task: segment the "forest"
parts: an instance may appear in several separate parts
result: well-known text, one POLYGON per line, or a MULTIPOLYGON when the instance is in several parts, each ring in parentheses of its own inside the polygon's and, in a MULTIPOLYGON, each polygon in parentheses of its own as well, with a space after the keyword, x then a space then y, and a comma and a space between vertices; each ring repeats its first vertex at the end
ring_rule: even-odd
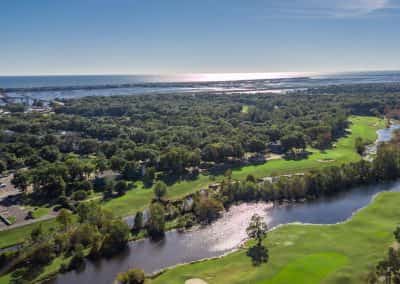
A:
POLYGON ((348 116, 352 114, 367 115, 384 115, 388 106, 393 108, 399 103, 395 92, 382 95, 379 88, 376 94, 363 96, 344 93, 331 95, 321 94, 296 93, 283 95, 179 95, 157 95, 114 97, 90 97, 54 103, 54 113, 48 115, 20 112, 18 108, 8 116, 0 116, 0 171, 17 170, 15 185, 25 190, 30 184, 38 197, 45 197, 54 200, 64 195, 70 196, 78 190, 91 190, 92 186, 85 181, 93 174, 110 170, 120 173, 125 180, 141 180, 150 185, 156 180, 170 181, 179 178, 193 178, 200 172, 212 171, 219 165, 241 165, 249 154, 276 152, 294 159, 308 147, 323 149, 329 148, 336 139, 344 135, 348 124, 348 116))
MULTIPOLYGON (((349 88, 327 94, 327 90, 323 88, 319 91, 261 95, 227 95, 223 94, 122 96, 116 97, 90 97, 52 102, 53 113, 44 114, 24 111, 24 106, 10 105, 5 107, 9 114, 0 116, 0 172, 6 174, 13 173, 12 184, 22 191, 22 202, 26 205, 41 206, 50 204, 57 213, 56 221, 48 232, 40 226, 34 228, 22 246, 29 248, 23 252, 1 254, 0 264, 13 272, 13 279, 35 279, 48 264, 61 257, 69 260, 59 268, 63 271, 78 269, 85 257, 94 258, 115 254, 124 247, 129 239, 147 236, 154 238, 162 237, 165 230, 172 228, 189 228, 196 224, 213 222, 226 208, 237 202, 259 201, 290 202, 330 195, 355 186, 396 179, 400 174, 400 149, 397 137, 389 144, 381 145, 374 161, 361 160, 308 170, 298 175, 276 176, 273 183, 248 174, 244 181, 232 178, 232 169, 247 165, 268 163, 265 157, 277 155, 284 160, 306 160, 313 148, 323 152, 335 148, 339 140, 350 136, 351 116, 358 115, 397 118, 398 94, 377 88, 375 92, 362 95, 349 88), (145 211, 137 210, 132 229, 97 202, 121 198, 129 191, 134 191, 139 182, 153 196, 143 201, 139 208, 148 207, 145 211), (211 187, 171 201, 168 197, 168 186, 178 181, 195 181, 199 175, 209 176, 211 182, 215 174, 223 175, 216 189, 211 187)), ((356 142, 350 148, 363 155, 366 141, 357 136, 348 140, 356 142)))

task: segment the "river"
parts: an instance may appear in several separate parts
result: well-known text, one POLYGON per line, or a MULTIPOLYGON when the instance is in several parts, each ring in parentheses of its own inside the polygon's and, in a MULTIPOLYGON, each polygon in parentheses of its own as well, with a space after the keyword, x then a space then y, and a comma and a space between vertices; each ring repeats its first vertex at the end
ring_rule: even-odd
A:
MULTIPOLYGON (((155 242, 148 239, 130 242, 128 248, 121 254, 109 259, 102 259, 95 262, 87 261, 85 270, 80 272, 74 271, 59 275, 48 283, 55 284, 82 283, 111 284, 118 273, 136 267, 143 269, 147 273, 152 273, 182 263, 186 263, 208 258, 221 256, 236 249, 246 238, 245 230, 252 215, 256 213, 264 217, 270 229, 279 225, 296 222, 315 224, 332 224, 345 221, 351 217, 356 211, 370 203, 374 195, 383 191, 400 191, 400 181, 391 183, 358 187, 332 196, 302 203, 295 203, 279 205, 264 202, 254 203, 246 203, 232 206, 222 217, 212 224, 186 232, 171 231, 167 232, 163 240, 155 242)), ((391 133, 400 126, 392 126, 391 128, 378 131, 378 142, 390 141, 391 133)))
POLYGON ((377 135, 378 135, 376 143, 367 146, 364 154, 365 154, 366 159, 371 160, 373 159, 373 155, 375 155, 377 150, 377 145, 381 142, 386 142, 390 141, 393 132, 399 129, 400 129, 400 124, 396 123, 392 123, 389 127, 390 128, 381 129, 377 131, 377 135))

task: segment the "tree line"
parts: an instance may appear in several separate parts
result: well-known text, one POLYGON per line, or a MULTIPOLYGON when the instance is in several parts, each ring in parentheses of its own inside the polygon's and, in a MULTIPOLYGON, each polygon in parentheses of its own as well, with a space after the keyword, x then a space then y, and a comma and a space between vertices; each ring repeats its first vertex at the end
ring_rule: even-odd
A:
POLYGON ((78 269, 83 269, 85 265, 85 258, 94 259, 105 256, 111 256, 121 251, 126 247, 130 233, 129 228, 125 222, 120 219, 115 217, 111 212, 102 208, 96 203, 85 202, 79 205, 76 211, 77 216, 72 215, 70 211, 65 209, 61 210, 57 217, 57 221, 58 227, 54 230, 46 230, 41 224, 33 229, 29 237, 17 251, 12 251, 1 254, 0 259, 0 265, 4 273, 12 272, 11 276, 13 283, 28 283, 34 280, 43 270, 48 265, 56 258, 69 259, 67 263, 62 264, 60 268, 61 272, 78 269))
POLYGON ((340 166, 327 167, 320 169, 312 170, 301 175, 286 176, 278 177, 276 181, 272 182, 267 181, 263 182, 258 182, 253 176, 249 175, 246 180, 242 182, 232 181, 229 176, 221 183, 221 189, 218 193, 218 199, 226 206, 239 201, 253 201, 257 200, 270 201, 290 201, 306 199, 314 199, 323 196, 332 195, 356 186, 365 185, 383 181, 388 181, 396 179, 400 176, 400 146, 396 143, 388 143, 379 145, 376 157, 373 161, 360 160, 359 162, 344 164, 340 166))

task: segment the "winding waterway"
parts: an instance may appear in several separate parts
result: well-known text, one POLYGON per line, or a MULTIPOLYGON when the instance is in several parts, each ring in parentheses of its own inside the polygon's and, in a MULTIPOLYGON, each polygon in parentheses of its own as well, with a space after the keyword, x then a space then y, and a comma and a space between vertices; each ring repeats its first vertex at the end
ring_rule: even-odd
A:
MULTIPOLYGON (((270 229, 279 225, 296 222, 315 224, 332 224, 344 221, 351 217, 353 213, 370 203, 374 195, 383 191, 400 191, 400 181, 397 182, 360 187, 328 197, 302 203, 275 205, 268 203, 248 203, 232 206, 219 220, 208 226, 198 228, 192 231, 181 233, 174 231, 167 232, 165 238, 161 241, 156 242, 146 239, 129 243, 128 249, 124 253, 109 259, 104 259, 94 262, 87 261, 85 270, 81 272, 72 271, 65 274, 61 274, 50 282, 56 284, 79 283, 86 283, 107 284, 112 283, 118 273, 133 267, 138 267, 144 269, 146 273, 152 273, 175 265, 223 255, 237 248, 246 237, 245 229, 252 215, 256 213, 265 217, 270 229)), ((378 142, 389 141, 392 131, 400 127, 396 125, 388 129, 378 131, 378 142)))

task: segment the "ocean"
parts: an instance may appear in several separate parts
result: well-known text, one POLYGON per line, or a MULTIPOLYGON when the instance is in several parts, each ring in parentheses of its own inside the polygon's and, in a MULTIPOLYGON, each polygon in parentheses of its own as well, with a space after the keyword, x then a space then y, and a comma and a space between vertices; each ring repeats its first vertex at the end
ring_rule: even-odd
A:
POLYGON ((7 96, 14 97, 24 96, 34 99, 50 100, 57 98, 74 98, 86 96, 100 96, 123 95, 183 93, 226 93, 230 94, 237 93, 284 93, 290 91, 330 85, 355 84, 378 83, 400 83, 400 71, 378 71, 374 72, 322 73, 246 73, 224 74, 196 74, 160 76, 156 75, 94 75, 72 76, 0 76, 0 88, 7 96))

